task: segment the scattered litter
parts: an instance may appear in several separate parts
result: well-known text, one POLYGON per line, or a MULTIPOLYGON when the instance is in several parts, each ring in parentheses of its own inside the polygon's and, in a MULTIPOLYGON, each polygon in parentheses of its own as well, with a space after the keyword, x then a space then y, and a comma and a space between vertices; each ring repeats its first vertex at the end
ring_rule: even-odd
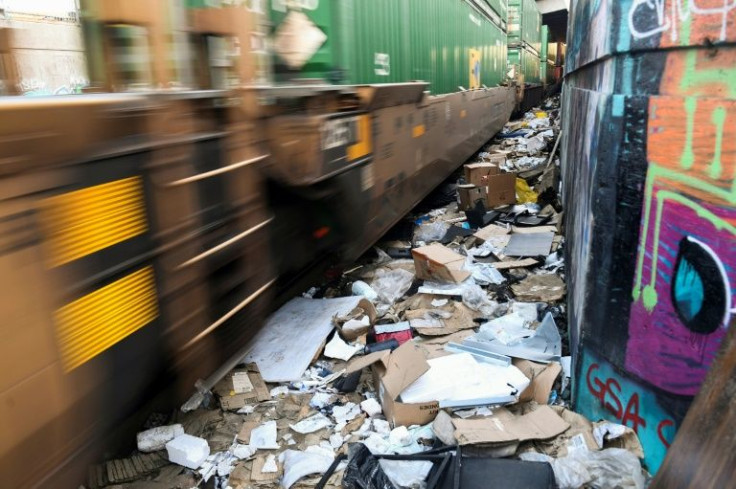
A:
POLYGON ((277 426, 276 421, 272 420, 264 423, 251 431, 249 445, 254 448, 259 449, 278 449, 279 447, 277 440, 277 426))
POLYGON ((399 426, 391 431, 389 435, 389 442, 391 445, 406 446, 410 445, 412 442, 412 437, 411 435, 405 426, 399 426))
POLYGON ((328 342, 324 350, 324 355, 329 358, 338 359, 345 361, 349 360, 361 349, 358 347, 349 345, 340 338, 339 334, 334 334, 332 340, 328 342))
POLYGON ((539 453, 524 453, 519 456, 524 460, 549 463, 552 467, 560 489, 577 489, 587 485, 598 488, 611 488, 642 489, 645 485, 645 480, 639 459, 632 453, 623 449, 611 448, 599 451, 582 450, 566 457, 555 459, 539 453))
POLYGON ((267 456, 265 463, 261 469, 261 473, 278 473, 278 466, 276 462, 276 457, 272 454, 267 456))
POLYGON ((386 475, 397 488, 422 488, 433 466, 432 462, 426 461, 392 460, 380 459, 379 464, 386 475))
POLYGON ((442 307, 448 304, 448 299, 435 299, 431 301, 431 305, 434 307, 442 307))
POLYGON ((320 413, 318 413, 297 423, 290 425, 290 428, 298 433, 303 434, 312 433, 333 425, 329 418, 320 413))
POLYGON ((380 269, 376 271, 375 277, 372 283, 372 287, 378 295, 379 301, 388 305, 392 305, 406 293, 411 286, 414 279, 414 274, 402 269, 398 268, 391 270, 380 269))
POLYGON ((348 403, 342 406, 335 406, 333 409, 332 414, 338 424, 346 423, 356 418, 361 412, 361 407, 349 401, 348 403))
POLYGON ((256 453, 257 449, 249 445, 237 444, 233 447, 232 452, 235 457, 239 459, 246 459, 252 457, 256 453))
POLYGON ((530 337, 521 339, 513 345, 507 345, 497 340, 493 334, 481 327, 481 332, 465 340, 464 345, 499 354, 541 362, 559 361, 561 354, 561 338, 557 327, 550 313, 547 313, 541 324, 530 337))
POLYGON ((304 451, 286 450, 282 455, 284 467, 284 473, 281 484, 285 489, 289 489, 295 482, 304 477, 311 474, 321 474, 327 471, 334 460, 334 456, 333 452, 316 446, 310 446, 304 451))
POLYGON ((361 408, 368 416, 373 417, 382 413, 382 409, 379 403, 373 398, 369 398, 359 404, 361 408))
POLYGON ((565 285, 561 278, 554 273, 549 275, 532 275, 518 283, 511 286, 511 290, 519 301, 530 302, 544 302, 549 303, 559 301, 564 297, 566 290, 565 285))
POLYGON ((356 296, 361 296, 373 302, 374 302, 378 299, 378 295, 374 289, 369 285, 365 282, 361 281, 355 281, 352 285, 352 294, 356 296))

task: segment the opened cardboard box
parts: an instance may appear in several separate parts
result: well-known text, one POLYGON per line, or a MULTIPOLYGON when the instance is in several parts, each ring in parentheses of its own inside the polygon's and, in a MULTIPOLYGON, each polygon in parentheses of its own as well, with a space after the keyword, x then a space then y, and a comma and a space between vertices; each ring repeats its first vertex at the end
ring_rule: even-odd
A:
POLYGON ((416 277, 425 280, 445 282, 460 283, 467 279, 472 274, 464 269, 465 257, 439 244, 435 243, 431 245, 412 249, 416 277))
POLYGON ((484 186, 479 187, 471 184, 458 185, 458 192, 460 200, 460 210, 464 211, 475 207, 477 201, 482 201, 485 206, 487 199, 487 188, 484 186))
POLYGON ((422 349, 412 342, 407 342, 392 352, 388 351, 379 351, 351 361, 347 366, 346 375, 370 366, 374 377, 374 384, 377 388, 380 402, 387 420, 394 426, 423 425, 433 421, 439 411, 439 405, 437 401, 418 403, 404 403, 399 400, 400 393, 430 369, 422 349))
POLYGON ((497 164, 482 162, 484 163, 473 163, 464 165, 464 174, 466 183, 474 185, 479 187, 488 185, 489 177, 491 176, 500 174, 500 170, 497 164))

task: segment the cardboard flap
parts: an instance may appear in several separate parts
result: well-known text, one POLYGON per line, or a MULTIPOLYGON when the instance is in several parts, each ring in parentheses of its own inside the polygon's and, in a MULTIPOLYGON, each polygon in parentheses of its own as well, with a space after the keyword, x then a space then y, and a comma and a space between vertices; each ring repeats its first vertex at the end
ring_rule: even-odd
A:
POLYGON ((347 375, 363 369, 380 361, 386 367, 388 358, 392 354, 386 350, 371 353, 362 357, 358 357, 351 360, 347 365, 345 373, 347 375))
POLYGON ((411 253, 418 255, 422 258, 429 260, 441 265, 447 265, 459 261, 464 263, 464 257, 440 244, 435 243, 433 244, 413 249, 411 253))
POLYGON ((386 372, 382 378, 382 382, 391 398, 394 399, 398 398, 402 391, 429 370, 430 366, 427 362, 423 353, 413 342, 406 342, 394 351, 390 355, 386 364, 386 372))
POLYGON ((417 277, 426 280, 438 280, 453 281, 457 283, 464 281, 472 274, 462 269, 465 262, 465 257, 447 248, 440 244, 435 243, 431 245, 418 248, 412 250, 412 254, 414 259, 417 277))
POLYGON ((513 365, 523 372, 531 381, 529 385, 520 396, 519 401, 522 402, 533 400, 541 405, 546 404, 555 381, 562 369, 561 365, 555 361, 548 364, 543 364, 537 363, 527 360, 514 358, 513 365))
POLYGON ((455 436, 459 444, 463 445, 470 444, 495 444, 535 440, 542 440, 552 438, 562 433, 571 426, 559 416, 548 405, 543 405, 532 412, 522 416, 515 416, 505 409, 500 409, 493 416, 481 419, 453 419, 453 423, 456 429, 455 436))

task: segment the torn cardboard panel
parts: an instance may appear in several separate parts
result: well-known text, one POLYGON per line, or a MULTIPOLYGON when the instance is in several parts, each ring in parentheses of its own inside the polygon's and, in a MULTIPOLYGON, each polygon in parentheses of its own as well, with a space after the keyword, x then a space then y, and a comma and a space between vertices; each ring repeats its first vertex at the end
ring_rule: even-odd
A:
POLYGON ((549 303, 561 300, 564 296, 566 291, 565 285, 561 278, 556 274, 549 274, 547 275, 531 275, 520 282, 511 286, 511 289, 518 301, 527 302, 545 302, 549 303))
POLYGON ((423 336, 443 336, 452 334, 462 330, 472 329, 477 326, 473 319, 475 314, 462 304, 456 304, 451 312, 447 311, 450 317, 440 317, 439 312, 445 312, 443 309, 438 312, 434 309, 419 309, 407 311, 406 316, 411 327, 415 329, 417 333, 423 336))
POLYGON ((464 211, 473 208, 479 200, 485 204, 487 199, 487 188, 484 186, 477 186, 469 184, 458 186, 458 193, 460 202, 459 209, 464 211))
POLYGON ((513 359, 513 365, 520 369, 530 380, 530 384, 520 397, 519 402, 534 401, 541 405, 547 404, 551 390, 557 377, 560 373, 562 369, 559 363, 553 362, 546 364, 542 364, 522 359, 513 359))
POLYGON ((346 297, 331 299, 307 299, 299 297, 291 300, 272 315, 253 341, 253 346, 246 356, 246 360, 257 364, 264 379, 268 382, 286 382, 299 380, 314 358, 320 351, 333 327, 333 317, 347 315, 357 307, 363 307, 362 301, 368 302, 360 297, 346 297), (299 342, 293 339, 299 337, 299 342))
POLYGON ((255 364, 251 364, 243 368, 236 369, 232 371, 216 384, 212 391, 219 397, 221 408, 227 411, 235 411, 258 401, 266 401, 271 399, 270 393, 255 364), (247 386, 249 390, 243 387, 247 386))
POLYGON ((412 250, 417 278, 425 280, 460 283, 467 279, 471 273, 462 269, 465 262, 465 257, 439 244, 433 244, 431 245, 418 248, 412 250))
POLYGON ((484 187, 488 185, 490 176, 496 175, 500 174, 500 170, 497 164, 482 162, 480 163, 473 163, 464 165, 464 175, 467 183, 479 187, 484 187))
POLYGON ((481 243, 486 241, 490 238, 500 236, 508 235, 510 232, 510 230, 504 227, 495 224, 491 224, 487 226, 482 228, 475 232, 473 236, 477 238, 481 243))
POLYGON ((496 262, 490 264, 495 268, 500 270, 518 268, 524 268, 533 266, 538 264, 539 262, 532 258, 527 258, 520 260, 512 260, 496 262))
POLYGON ((453 423, 456 429, 455 437, 460 445, 487 444, 492 445, 519 442, 531 440, 543 440, 552 438, 559 435, 571 426, 548 406, 544 405, 529 413, 521 416, 517 416, 503 408, 498 409, 492 416, 480 419, 453 419, 453 423))

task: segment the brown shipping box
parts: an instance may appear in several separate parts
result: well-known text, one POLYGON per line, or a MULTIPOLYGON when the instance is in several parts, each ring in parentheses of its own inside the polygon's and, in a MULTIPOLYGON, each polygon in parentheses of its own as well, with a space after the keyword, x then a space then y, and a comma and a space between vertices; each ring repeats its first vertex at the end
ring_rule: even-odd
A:
POLYGON ((380 402, 386 419, 394 426, 424 425, 433 421, 439 411, 439 402, 435 401, 419 403, 404 403, 399 400, 400 393, 430 369, 422 349, 412 342, 407 342, 392 352, 386 351, 379 351, 351 361, 346 368, 346 375, 370 366, 373 374, 374 384, 377 388, 380 402))
POLYGON ((415 274, 417 278, 425 280, 456 283, 460 283, 467 279, 471 273, 462 269, 465 262, 465 257, 447 248, 440 244, 435 243, 431 245, 413 249, 412 252, 415 268, 415 274))
POLYGON ((504 174, 493 175, 488 177, 487 192, 487 204, 488 208, 493 208, 501 205, 516 204, 516 196, 515 189, 516 175, 513 173, 502 173, 504 174))
POLYGON ((487 200, 487 189, 483 186, 479 187, 474 185, 466 184, 468 185, 459 185, 458 190, 460 201, 460 210, 464 211, 473 208, 478 200, 482 200, 485 204, 487 200))
POLYGON ((479 187, 488 185, 489 176, 497 175, 501 172, 497 165, 490 163, 472 163, 464 165, 464 173, 466 182, 479 187))

